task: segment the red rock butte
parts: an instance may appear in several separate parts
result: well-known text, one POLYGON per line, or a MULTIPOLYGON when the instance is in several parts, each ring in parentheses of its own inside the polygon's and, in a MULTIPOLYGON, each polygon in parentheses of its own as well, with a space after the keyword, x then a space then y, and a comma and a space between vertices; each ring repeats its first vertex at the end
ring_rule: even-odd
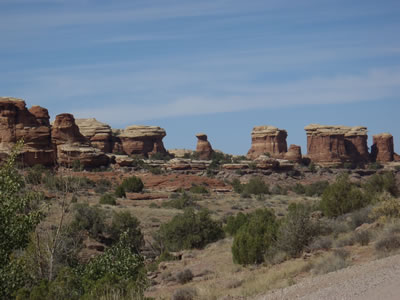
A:
POLYGON ((200 159, 206 160, 211 159, 212 155, 214 152, 214 151, 210 143, 209 143, 207 135, 203 133, 200 133, 196 135, 197 139, 198 139, 196 148, 196 152, 199 156, 200 159))

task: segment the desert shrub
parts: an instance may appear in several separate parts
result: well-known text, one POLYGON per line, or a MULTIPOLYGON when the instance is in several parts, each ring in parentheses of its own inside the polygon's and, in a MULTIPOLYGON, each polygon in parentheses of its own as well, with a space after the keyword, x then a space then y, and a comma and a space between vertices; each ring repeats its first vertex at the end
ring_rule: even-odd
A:
POLYGON ((277 244, 279 248, 287 253, 292 257, 297 257, 319 232, 319 224, 315 221, 311 220, 310 216, 311 208, 308 206, 301 204, 290 204, 288 208, 288 213, 278 231, 278 240, 277 244))
POLYGON ((116 187, 115 191, 115 195, 120 198, 124 198, 126 197, 126 193, 124 187, 121 185, 120 185, 116 187))
POLYGON ((124 233, 127 244, 131 247, 133 251, 139 253, 139 249, 144 245, 144 238, 140 228, 140 224, 139 220, 128 211, 124 211, 120 212, 114 212, 112 218, 111 224, 107 231, 108 231, 111 240, 115 243, 119 241, 122 234, 124 233))
POLYGON ((110 194, 106 193, 108 194, 103 194, 100 198, 99 202, 100 204, 115 205, 117 204, 115 196, 112 194, 110 194))
POLYGON ((171 300, 194 300, 197 295, 197 291, 194 288, 190 287, 186 287, 184 288, 176 289, 172 295, 171 300))
POLYGON ((191 196, 186 193, 182 193, 179 198, 175 198, 168 200, 162 202, 162 207, 168 208, 183 209, 190 207, 194 207, 195 205, 195 201, 191 196))
POLYGON ((153 154, 150 157, 151 160, 159 160, 168 161, 172 159, 171 155, 165 153, 157 152, 153 154))
POLYGON ((361 209, 354 212, 350 215, 350 220, 351 218, 350 224, 352 228, 353 229, 354 229, 365 223, 369 223, 373 222, 373 218, 371 217, 372 207, 370 206, 366 206, 368 207, 361 208, 361 209))
POLYGON ((321 196, 325 190, 329 185, 329 182, 327 181, 318 181, 316 182, 305 186, 305 195, 310 197, 317 196, 321 196))
POLYGON ((224 226, 224 231, 230 235, 233 237, 240 228, 242 226, 247 223, 249 219, 249 215, 244 214, 241 212, 240 212, 235 216, 229 216, 227 219, 225 227, 224 226))
POLYGON ((251 198, 251 194, 247 192, 245 192, 245 191, 241 193, 240 196, 242 199, 247 199, 251 198))
POLYGON ((81 279, 78 274, 73 268, 65 267, 58 273, 56 279, 49 284, 47 298, 41 298, 44 299, 52 299, 67 300, 71 299, 72 300, 76 300, 80 299, 84 292, 84 289, 82 284, 81 279))
POLYGON ((183 249, 202 248, 208 244, 216 241, 224 237, 224 233, 220 222, 212 220, 208 210, 202 210, 197 213, 192 209, 188 208, 181 214, 174 217, 170 222, 162 224, 158 232, 157 237, 164 246, 166 250, 173 251, 178 251, 183 249))
POLYGON ((277 236, 278 226, 275 215, 267 209, 259 209, 250 215, 248 222, 240 227, 234 237, 232 248, 233 259, 235 263, 243 265, 261 263, 264 259, 264 255, 268 249, 268 248, 272 246, 276 240, 277 236))
POLYGON ((272 193, 270 194, 277 195, 287 195, 287 189, 279 185, 274 185, 276 186, 273 186, 270 192, 272 193))
POLYGON ((209 193, 208 189, 204 186, 200 185, 194 185, 190 188, 190 192, 197 194, 207 194, 209 193))
POLYGON ((55 176, 47 173, 43 180, 46 188, 53 191, 58 191, 67 193, 69 192, 73 192, 77 191, 81 189, 86 189, 95 187, 95 182, 87 178, 83 177, 67 176, 63 177, 59 176, 55 176))
POLYGON ((300 195, 302 195, 306 193, 306 189, 305 186, 300 183, 296 183, 295 185, 291 187, 291 190, 297 194, 300 195))
POLYGON ((232 163, 232 156, 230 155, 219 152, 213 152, 212 156, 211 157, 211 162, 209 166, 209 169, 215 169, 219 168, 220 165, 228 163, 232 163))
POLYGON ((371 237, 369 231, 365 230, 364 231, 356 232, 354 235, 355 242, 363 246, 365 246, 369 244, 371 237))
POLYGON ((158 204, 154 202, 152 202, 149 204, 149 208, 160 208, 158 204))
POLYGON ((254 177, 250 179, 248 183, 243 185, 243 192, 245 193, 257 195, 265 194, 269 194, 269 186, 259 177, 254 177))
POLYGON ((379 251, 383 251, 388 252, 399 249, 400 247, 400 235, 392 235, 386 234, 378 240, 375 245, 375 249, 379 251))
POLYGON ((316 274, 324 274, 336 271, 344 268, 348 266, 349 264, 347 261, 345 256, 338 252, 334 252, 334 253, 329 254, 318 261, 316 263, 313 267, 312 273, 316 274))
POLYGON ((235 192, 239 194, 243 192, 243 188, 244 188, 239 179, 236 178, 232 180, 231 184, 235 192))
POLYGON ((181 284, 184 284, 191 281, 193 278, 194 277, 192 271, 190 269, 186 269, 182 271, 177 273, 176 276, 177 281, 181 284))
POLYGON ((71 166, 74 172, 78 172, 83 170, 83 166, 80 161, 81 160, 75 160, 73 161, 71 166))
POLYGON ((151 167, 151 166, 146 169, 154 175, 159 175, 163 174, 163 170, 159 167, 151 167))
POLYGON ((348 174, 342 174, 337 177, 335 182, 327 187, 323 193, 322 198, 320 203, 321 209, 326 216, 331 217, 337 217, 344 214, 361 208, 369 204, 368 200, 359 188, 350 182, 348 178, 348 174))
MULTIPOLYGON (((391 172, 386 172, 382 174, 375 174, 371 176, 363 186, 364 190, 365 190, 367 195, 371 197, 377 197, 377 195, 384 192, 388 192, 390 194, 395 197, 399 195, 399 192, 395 177, 393 173, 391 172)), ((375 199, 370 199, 373 200, 375 199)))
POLYGON ((42 165, 38 164, 28 169, 26 174, 25 179, 28 184, 38 185, 42 183, 43 179, 43 176, 46 171, 46 168, 42 165))
POLYGON ((89 236, 96 239, 99 239, 100 235, 104 232, 106 227, 104 221, 104 212, 100 208, 96 207, 92 207, 85 203, 78 203, 73 206, 73 219, 70 225, 72 231, 76 232, 84 230, 88 232, 89 236))
POLYGON ((95 192, 99 194, 102 194, 106 192, 111 188, 112 184, 108 179, 100 179, 100 180, 96 182, 95 192))
POLYGON ((309 248, 311 251, 320 250, 327 250, 331 248, 333 243, 332 238, 328 236, 321 236, 314 239, 309 246, 309 248))
POLYGON ((382 166, 379 162, 373 162, 368 165, 368 169, 373 170, 378 170, 383 168, 383 164, 382 166))
POLYGON ((335 242, 335 246, 340 248, 342 247, 355 245, 356 241, 354 234, 347 234, 338 238, 335 242))
POLYGON ((142 191, 144 187, 144 185, 142 181, 139 177, 134 176, 124 179, 121 185, 126 193, 127 192, 137 193, 142 191))
POLYGON ((400 200, 397 198, 395 198, 385 191, 384 193, 380 195, 378 204, 372 209, 372 213, 371 213, 373 217, 378 218, 382 216, 393 218, 399 218, 400 216, 400 200))

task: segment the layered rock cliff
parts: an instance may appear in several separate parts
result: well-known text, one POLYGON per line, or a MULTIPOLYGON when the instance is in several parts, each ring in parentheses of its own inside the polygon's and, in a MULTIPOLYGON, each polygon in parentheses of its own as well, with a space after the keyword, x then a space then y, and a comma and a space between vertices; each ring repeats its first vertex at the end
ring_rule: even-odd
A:
POLYGON ((82 135, 86 137, 90 142, 92 146, 106 153, 112 152, 112 130, 110 126, 104 123, 99 122, 94 118, 90 118, 86 119, 75 119, 76 123, 82 135))
POLYGON ((277 158, 283 158, 287 150, 287 144, 286 140, 287 134, 286 130, 280 129, 276 127, 272 126, 257 126, 253 128, 251 135, 252 140, 252 144, 250 149, 247 154, 248 159, 255 159, 261 155, 269 153, 270 157, 277 158))
POLYGON ((7 97, 0 97, 0 151, 4 153, 8 153, 18 140, 24 140, 24 145, 22 151, 23 163, 31 166, 36 164, 49 165, 54 164, 54 151, 51 144, 51 135, 49 123, 49 118, 47 110, 38 106, 31 108, 32 112, 27 109, 25 101, 19 99, 7 97))
POLYGON ((150 126, 132 125, 134 126, 129 126, 118 136, 122 144, 122 148, 125 153, 129 155, 142 155, 148 157, 153 154, 160 153, 167 154, 162 140, 166 135, 166 131, 162 128, 155 126, 150 126))
POLYGON ((305 127, 307 135, 307 155, 313 162, 328 163, 341 163, 345 161, 364 162, 368 162, 367 129, 368 128, 359 126, 355 127, 312 124, 305 127))
POLYGON ((393 137, 391 134, 387 133, 381 133, 383 134, 374 135, 373 138, 373 144, 371 148, 371 160, 384 163, 393 161, 395 156, 394 149, 393 137))

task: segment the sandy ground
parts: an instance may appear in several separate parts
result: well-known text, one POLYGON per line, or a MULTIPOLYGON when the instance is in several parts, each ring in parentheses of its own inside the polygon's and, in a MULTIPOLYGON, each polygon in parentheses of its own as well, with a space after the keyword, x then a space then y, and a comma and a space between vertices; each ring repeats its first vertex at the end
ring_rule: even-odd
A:
POLYGON ((393 256, 370 262, 362 265, 358 265, 320 276, 307 279, 289 287, 271 292, 266 295, 256 297, 255 300, 284 299, 306 299, 310 300, 317 299, 345 299, 368 300, 380 299, 381 300, 394 300, 400 299, 400 255, 393 256))

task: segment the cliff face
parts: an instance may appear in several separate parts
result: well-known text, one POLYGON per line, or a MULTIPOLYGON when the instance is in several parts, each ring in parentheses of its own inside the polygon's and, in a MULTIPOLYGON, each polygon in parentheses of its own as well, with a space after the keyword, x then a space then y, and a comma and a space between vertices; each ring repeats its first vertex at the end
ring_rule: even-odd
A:
POLYGON ((207 135, 203 133, 200 133, 196 135, 197 139, 198 139, 196 149, 196 153, 198 153, 200 159, 204 160, 208 160, 211 159, 212 155, 214 152, 210 143, 209 143, 207 135))
POLYGON ((250 149, 247 154, 248 159, 255 159, 261 155, 269 153, 271 157, 276 158, 283 158, 287 150, 287 144, 286 140, 287 134, 286 130, 280 129, 276 127, 272 126, 257 126, 253 128, 251 135, 252 139, 252 144, 250 149))
POLYGON ((36 164, 49 165, 54 164, 54 151, 51 144, 51 133, 49 123, 49 117, 46 109, 37 106, 30 112, 26 107, 26 102, 20 99, 0 97, 0 152, 8 153, 18 140, 24 140, 24 145, 22 152, 23 162, 31 166, 36 164))
POLYGON ((122 146, 124 152, 129 155, 142 155, 146 157, 153 154, 157 153, 161 153, 165 154, 167 153, 164 147, 162 140, 166 135, 165 130, 159 127, 155 126, 146 126, 135 125, 131 126, 128 126, 119 136, 122 146))
POLYGON ((340 163, 345 161, 364 162, 368 161, 367 132, 367 127, 358 127, 336 126, 312 124, 305 127, 307 135, 307 154, 310 159, 315 162, 328 163, 340 163))
POLYGON ((99 122, 94 118, 90 118, 88 119, 76 119, 76 123, 79 128, 80 132, 89 140, 91 145, 96 148, 106 153, 112 153, 112 130, 110 126, 104 123, 99 122))
POLYGON ((76 124, 73 115, 69 114, 61 114, 56 116, 56 118, 52 128, 52 139, 57 155, 57 161, 60 165, 71 166, 75 160, 79 160, 82 166, 87 167, 97 167, 109 164, 109 158, 102 152, 98 149, 91 147, 89 143, 89 140, 80 133, 79 128, 76 124))
POLYGON ((387 133, 381 133, 383 134, 374 135, 373 138, 373 144, 371 150, 371 158, 373 161, 382 162, 384 163, 393 161, 395 157, 394 148, 393 137, 391 134, 387 133))

